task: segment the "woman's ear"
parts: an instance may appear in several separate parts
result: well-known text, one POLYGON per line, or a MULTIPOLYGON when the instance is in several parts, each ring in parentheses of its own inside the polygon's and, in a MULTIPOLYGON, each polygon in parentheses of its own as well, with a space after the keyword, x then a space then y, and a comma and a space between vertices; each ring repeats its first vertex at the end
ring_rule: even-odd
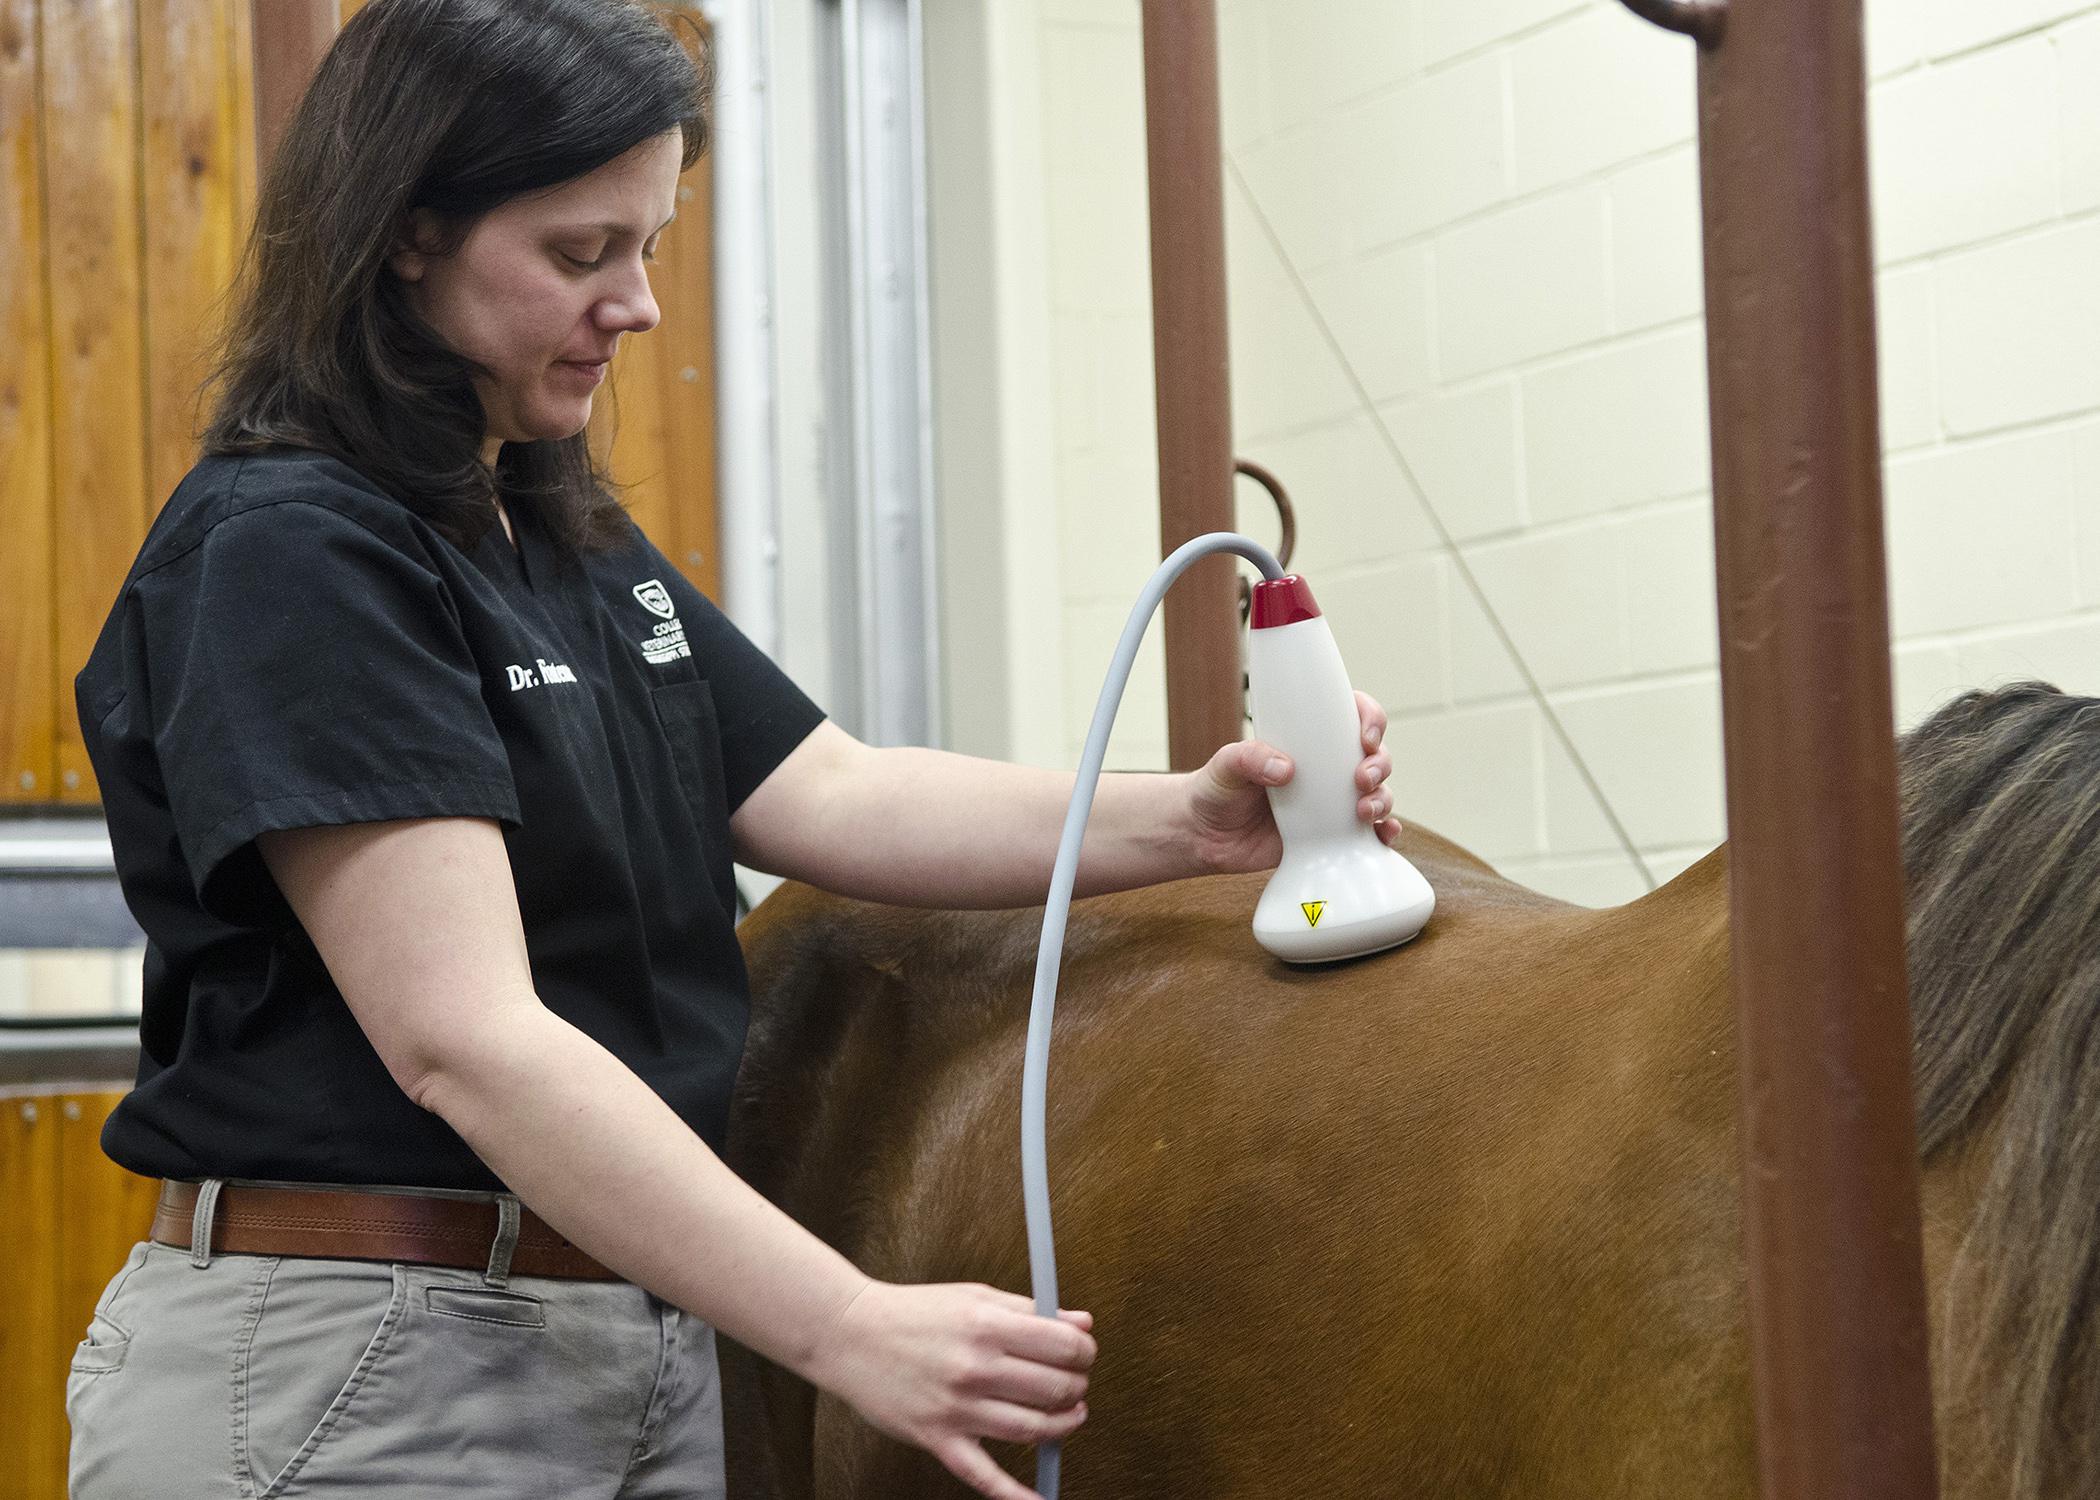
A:
POLYGON ((437 227, 434 216, 426 209, 419 208, 410 210, 387 257, 387 264, 397 277, 406 282, 418 282, 423 279, 432 252, 425 248, 435 240, 437 227))

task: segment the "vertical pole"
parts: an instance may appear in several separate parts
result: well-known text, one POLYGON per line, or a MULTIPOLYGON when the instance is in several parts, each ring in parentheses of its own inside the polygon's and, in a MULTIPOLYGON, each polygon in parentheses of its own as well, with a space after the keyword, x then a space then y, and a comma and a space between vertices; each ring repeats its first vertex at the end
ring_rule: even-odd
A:
MULTIPOLYGON (((1215 0, 1143 0, 1143 24, 1162 557, 1201 533, 1233 529, 1233 479, 1215 0)), ((1240 738, 1244 714, 1235 574, 1231 558, 1221 555, 1194 564, 1164 603, 1171 768, 1186 771, 1203 765, 1218 746, 1240 738)))
POLYGON ((1745 1223, 1762 1494, 1769 1500, 1929 1500, 1937 1491, 1922 1262, 1882 519, 1861 0, 1626 0, 1644 15, 1699 36, 1699 112, 1732 900, 1732 965, 1739 1012, 1745 1223))
POLYGON ((258 181, 266 179, 275 147, 338 27, 337 0, 247 0, 252 6, 254 101, 258 181))

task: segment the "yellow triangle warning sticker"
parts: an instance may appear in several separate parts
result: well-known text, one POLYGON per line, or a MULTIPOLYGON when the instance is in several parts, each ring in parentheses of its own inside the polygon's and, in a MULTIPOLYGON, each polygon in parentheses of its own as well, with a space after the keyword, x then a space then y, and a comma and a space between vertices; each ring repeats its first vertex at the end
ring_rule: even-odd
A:
POLYGON ((1306 916, 1310 927, 1317 928, 1326 903, 1322 901, 1310 901, 1301 903, 1301 909, 1306 916))

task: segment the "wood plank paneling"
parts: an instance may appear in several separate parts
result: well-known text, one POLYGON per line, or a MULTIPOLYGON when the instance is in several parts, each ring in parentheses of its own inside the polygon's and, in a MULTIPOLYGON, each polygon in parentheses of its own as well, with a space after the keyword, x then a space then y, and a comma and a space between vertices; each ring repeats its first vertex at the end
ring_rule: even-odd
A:
POLYGON ((664 468, 665 433, 658 350, 664 326, 671 322, 672 304, 653 269, 651 289, 658 299, 664 323, 644 335, 624 334, 622 345, 593 404, 590 429, 601 453, 610 438, 609 472, 624 489, 622 498, 631 516, 647 535, 668 552, 670 503, 664 468))
POLYGON ((8 1253, 0 1258, 0 1408, 7 1426, 6 1461, 0 1463, 0 1500, 56 1500, 65 1493, 65 1450, 68 1435, 63 1407, 63 1386, 71 1350, 82 1334, 61 1326, 56 1296, 57 1237, 52 1228, 59 1218, 57 1099, 0 1099, 0 1197, 12 1222, 34 1226, 34 1232, 9 1234, 8 1253))
POLYGON ((46 285, 41 266, 44 232, 43 141, 37 95, 37 0, 0 0, 0 243, 15 270, 0 279, 0 800, 37 801, 54 797, 58 701, 48 688, 55 678, 51 580, 50 350, 46 285))
MULTIPOLYGON (((713 243, 711 157, 705 156, 679 179, 677 220, 660 238, 650 280, 662 316, 658 326, 642 337, 626 339, 594 407, 590 428, 594 451, 609 457, 608 470, 625 489, 624 501, 635 521, 696 586, 720 601, 713 338, 713 243)), ((690 48, 697 48, 695 24, 705 36, 705 22, 688 11, 671 29, 690 48)))
POLYGON ((267 175, 279 139, 290 126, 314 73, 340 27, 335 0, 268 0, 267 4, 250 7, 250 26, 258 59, 253 81, 254 130, 259 158, 267 175))
POLYGON ((133 1246, 148 1235, 158 1191, 157 1180, 139 1177, 109 1161, 99 1145, 103 1125, 124 1094, 120 1091, 69 1095, 57 1099, 57 1195, 63 1211, 59 1218, 54 1285, 58 1324, 74 1342, 82 1337, 102 1291, 124 1262, 133 1246))
POLYGON ((84 662, 145 532, 145 433, 138 162, 137 43, 134 0, 47 0, 44 17, 43 97, 48 185, 49 283, 52 313, 56 561, 53 581, 60 719, 57 759, 60 801, 93 802, 97 796, 71 700, 71 680, 84 662))
POLYGON ((17 1226, 0 1267, 0 1500, 62 1500, 66 1493, 67 1428, 63 1395, 72 1351, 84 1334, 101 1293, 149 1227, 158 1184, 117 1168, 100 1150, 100 1129, 122 1092, 0 1097, 0 1201, 8 1205, 9 1224, 17 1226))
POLYGON ((234 131, 235 159, 234 209, 237 245, 245 246, 253 224, 257 191, 257 146, 254 127, 253 29, 252 0, 233 0, 231 13, 232 31, 227 39, 232 96, 229 105, 234 131))
POLYGON ((720 602, 712 301, 711 161, 704 156, 680 183, 680 218, 659 244, 659 275, 677 304, 678 319, 669 318, 651 336, 659 338, 652 381, 662 394, 662 459, 670 535, 658 543, 697 587, 720 602))
MULTIPOLYGON (((679 190, 679 219, 659 242, 659 275, 675 296, 678 318, 666 317, 658 364, 658 379, 664 406, 664 461, 672 530, 671 538, 660 544, 697 588, 721 602, 719 545, 714 306, 714 247, 712 154, 706 154, 683 176, 679 190)), ((684 6, 672 30, 702 63, 714 43, 708 23, 693 6, 684 6)))
POLYGON ((225 42, 233 27, 233 0, 137 0, 141 44, 142 174, 144 201, 144 338, 146 377, 146 519, 164 502, 197 457, 198 399, 208 341, 224 317, 223 296, 233 277, 237 229, 234 91, 225 42))

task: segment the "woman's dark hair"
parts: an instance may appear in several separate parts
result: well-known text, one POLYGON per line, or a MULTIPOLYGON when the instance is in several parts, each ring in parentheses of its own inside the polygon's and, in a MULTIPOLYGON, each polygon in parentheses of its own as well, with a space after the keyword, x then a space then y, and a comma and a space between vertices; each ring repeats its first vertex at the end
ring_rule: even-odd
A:
POLYGON ((496 524, 495 496, 530 503, 550 534, 573 549, 605 545, 618 531, 619 506, 591 458, 586 435, 503 445, 493 476, 478 460, 487 418, 470 379, 484 367, 449 348, 413 310, 402 283, 387 268, 388 253, 407 238, 410 210, 429 209, 441 232, 431 251, 455 252, 481 216, 506 201, 578 178, 673 128, 683 133, 682 167, 690 167, 706 146, 707 66, 673 34, 673 9, 632 0, 372 0, 342 28, 287 126, 270 165, 207 386, 217 391, 202 439, 205 453, 242 453, 289 445, 326 451, 360 471, 463 546, 496 524))

